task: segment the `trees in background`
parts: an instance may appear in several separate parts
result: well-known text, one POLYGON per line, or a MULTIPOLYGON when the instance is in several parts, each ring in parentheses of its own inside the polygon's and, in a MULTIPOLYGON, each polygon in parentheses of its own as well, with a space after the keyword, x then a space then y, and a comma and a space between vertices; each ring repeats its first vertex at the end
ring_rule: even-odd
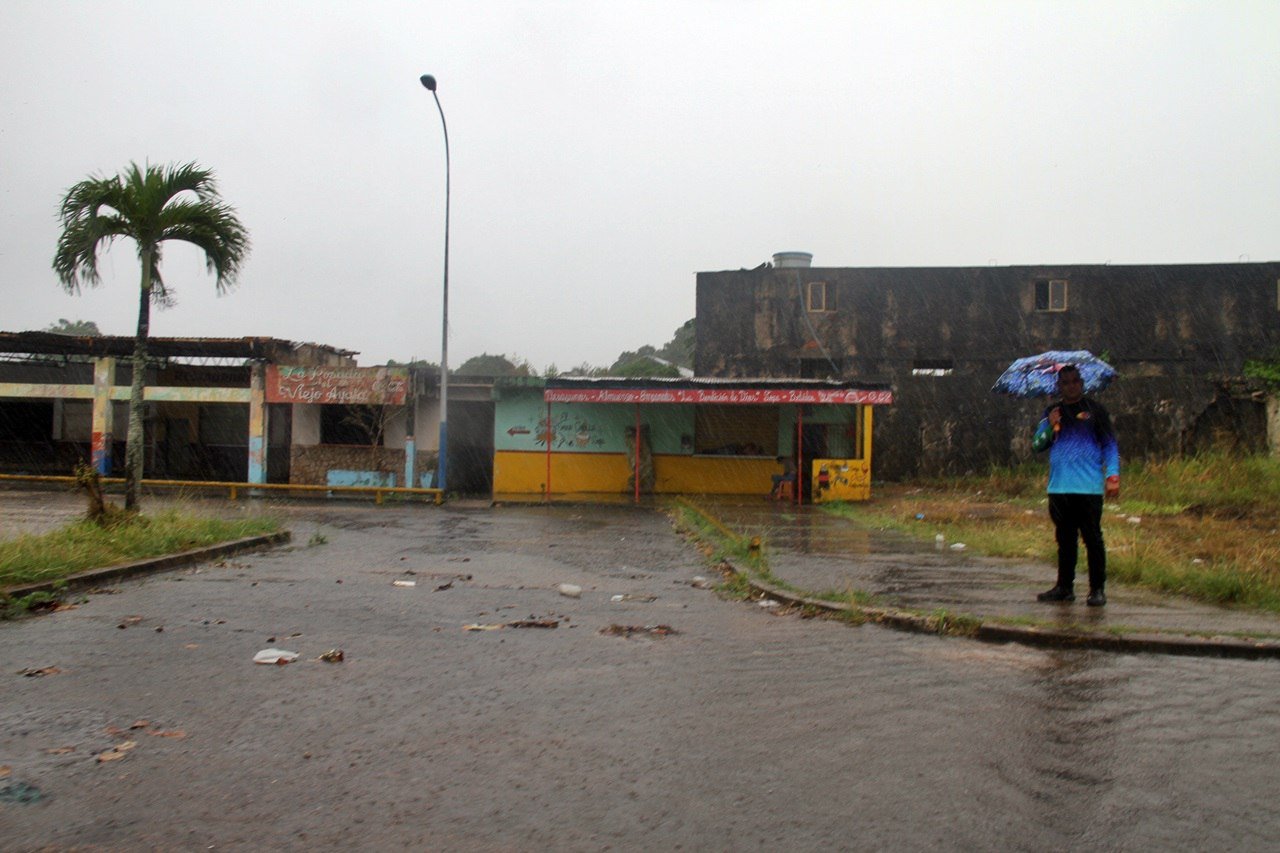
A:
POLYGON ((102 334, 95 322, 78 320, 70 321, 61 317, 57 322, 46 327, 43 331, 70 336, 86 337, 101 336, 102 334))

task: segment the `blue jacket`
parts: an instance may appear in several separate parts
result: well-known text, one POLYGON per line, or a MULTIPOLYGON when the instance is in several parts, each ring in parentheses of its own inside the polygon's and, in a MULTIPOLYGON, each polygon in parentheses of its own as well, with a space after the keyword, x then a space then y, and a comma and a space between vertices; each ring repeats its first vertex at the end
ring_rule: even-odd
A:
POLYGON ((1109 415, 1104 406, 1085 396, 1075 404, 1058 403, 1046 409, 1034 435, 1032 445, 1037 452, 1049 448, 1050 472, 1047 491, 1051 494, 1104 494, 1105 477, 1119 476, 1119 450, 1109 415), (1049 412, 1058 407, 1063 411, 1060 430, 1055 436, 1049 422, 1049 412))

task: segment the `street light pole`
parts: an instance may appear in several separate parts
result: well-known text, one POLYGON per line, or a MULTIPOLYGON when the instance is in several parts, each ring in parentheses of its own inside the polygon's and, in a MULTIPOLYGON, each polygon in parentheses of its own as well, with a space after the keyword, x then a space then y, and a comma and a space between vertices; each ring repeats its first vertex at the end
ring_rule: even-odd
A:
POLYGON ((440 373, 439 446, 437 468, 437 487, 443 491, 446 487, 448 433, 447 424, 448 372, 448 303, 450 180, 450 163, 447 127, 445 116, 436 91, 436 79, 431 75, 425 74, 420 77, 421 84, 432 93, 440 115, 444 137, 446 168, 446 192, 442 324, 442 343, 440 373))

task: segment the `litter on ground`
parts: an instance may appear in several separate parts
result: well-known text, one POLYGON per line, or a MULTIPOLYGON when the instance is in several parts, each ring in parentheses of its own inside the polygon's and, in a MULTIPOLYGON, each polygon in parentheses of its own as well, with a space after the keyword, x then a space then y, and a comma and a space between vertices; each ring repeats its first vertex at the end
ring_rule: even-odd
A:
POLYGON ((274 648, 267 648, 254 655, 254 663, 259 664, 273 664, 282 665, 294 662, 300 655, 296 652, 274 648))
POLYGON ((636 635, 665 636, 680 633, 668 625, 647 625, 641 626, 612 624, 605 628, 601 629, 600 633, 611 636, 630 637, 636 635))

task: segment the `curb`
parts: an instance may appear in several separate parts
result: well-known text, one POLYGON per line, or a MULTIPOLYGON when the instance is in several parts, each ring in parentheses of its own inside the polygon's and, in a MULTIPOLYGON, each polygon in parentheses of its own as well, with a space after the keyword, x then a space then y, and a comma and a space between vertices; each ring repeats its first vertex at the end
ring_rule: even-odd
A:
POLYGON ((56 581, 43 581, 0 589, 0 596, 18 597, 38 592, 50 592, 61 584, 68 591, 111 581, 119 581, 154 572, 175 569, 212 559, 258 550, 290 542, 292 538, 292 531, 285 530, 274 533, 248 537, 192 550, 81 572, 56 581))
POLYGON ((722 568, 745 582, 753 591, 786 604, 823 610, 834 613, 858 613, 878 624, 904 631, 941 635, 949 633, 991 643, 1015 643, 1044 648, 1090 649, 1114 652, 1163 654, 1243 659, 1280 659, 1280 642, 1223 637, 1168 636, 1156 634, 1109 635, 1038 628, 982 621, 971 631, 960 629, 950 632, 944 619, 896 609, 854 605, 811 598, 780 589, 752 578, 725 560, 722 568))

